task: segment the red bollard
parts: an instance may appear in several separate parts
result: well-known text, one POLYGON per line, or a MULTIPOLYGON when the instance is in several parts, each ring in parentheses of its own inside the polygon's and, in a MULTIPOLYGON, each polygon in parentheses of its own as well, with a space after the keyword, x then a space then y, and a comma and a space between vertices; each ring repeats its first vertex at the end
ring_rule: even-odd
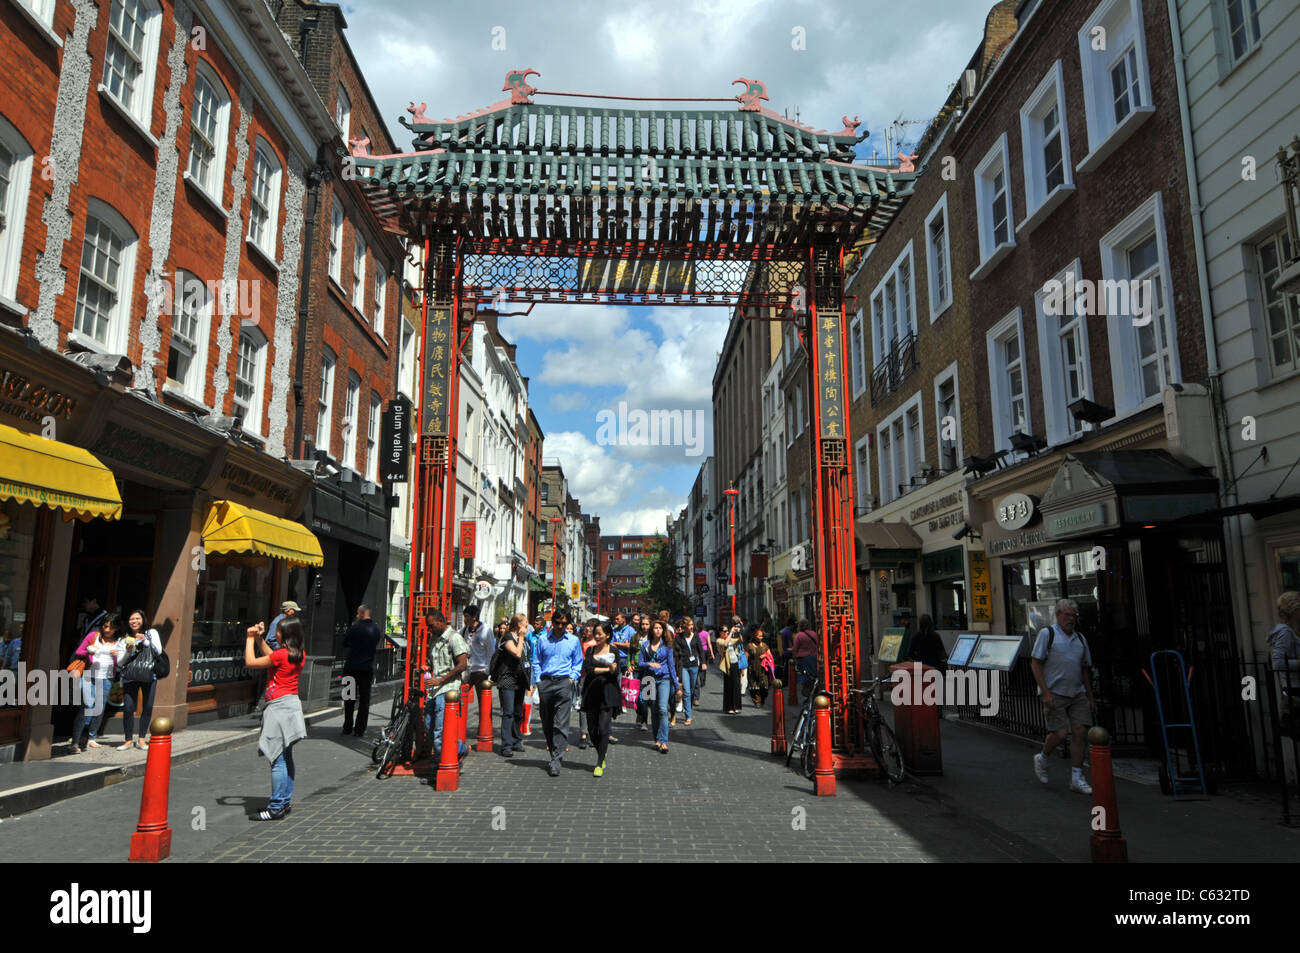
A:
POLYGON ((814 784, 815 796, 836 796, 836 781, 833 763, 831 719, 831 697, 824 693, 819 693, 813 700, 815 719, 816 742, 814 784))
POLYGON ((465 746, 467 751, 470 750, 468 743, 468 717, 473 698, 473 687, 466 683, 461 686, 460 699, 461 697, 461 728, 460 737, 461 741, 465 746))
POLYGON ((520 734, 524 736, 531 736, 531 728, 530 724, 532 711, 531 696, 531 685, 525 698, 525 702, 523 706, 523 716, 520 734))
POLYGON ((787 683, 789 692, 788 704, 793 708, 797 708, 799 704, 798 697, 797 677, 796 666, 793 658, 788 665, 788 679, 787 683))
POLYGON ((1093 726, 1088 733, 1090 757, 1092 768, 1093 801, 1091 845, 1091 858, 1094 863, 1127 863, 1126 840, 1121 833, 1118 815, 1116 791, 1111 756, 1109 732, 1101 726, 1093 726), (1098 820, 1103 825, 1098 828, 1098 820))
POLYGON ((171 718, 157 717, 150 725, 150 737, 139 819, 136 831, 132 835, 128 861, 158 862, 169 857, 172 835, 168 822, 168 810, 170 763, 173 724, 171 718))
POLYGON ((493 749, 492 732, 492 693, 493 683, 489 680, 484 680, 478 688, 479 718, 477 738, 477 751, 491 753, 493 749))
POLYGON ((773 684, 773 721, 771 754, 776 755, 785 755, 787 748, 785 729, 785 712, 783 691, 784 686, 780 680, 775 680, 773 684))
POLYGON ((462 732, 462 726, 460 693, 450 692, 446 694, 441 753, 435 779, 435 789, 442 791, 453 791, 458 790, 459 770, 459 750, 458 745, 462 732))

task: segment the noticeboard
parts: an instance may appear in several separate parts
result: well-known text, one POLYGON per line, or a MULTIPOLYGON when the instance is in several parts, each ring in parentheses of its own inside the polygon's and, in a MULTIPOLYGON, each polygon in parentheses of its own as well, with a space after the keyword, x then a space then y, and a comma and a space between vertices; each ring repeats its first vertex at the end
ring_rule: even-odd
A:
POLYGON ((979 637, 977 634, 964 634, 959 634, 948 659, 949 664, 955 666, 967 666, 979 637))
POLYGON ((968 667, 978 669, 989 669, 1009 672, 1016 663, 1023 640, 1023 636, 981 635, 972 652, 968 667))
POLYGON ((884 630, 877 656, 878 661, 894 663, 899 661, 901 657, 905 657, 904 653, 907 631, 906 627, 891 627, 884 630))

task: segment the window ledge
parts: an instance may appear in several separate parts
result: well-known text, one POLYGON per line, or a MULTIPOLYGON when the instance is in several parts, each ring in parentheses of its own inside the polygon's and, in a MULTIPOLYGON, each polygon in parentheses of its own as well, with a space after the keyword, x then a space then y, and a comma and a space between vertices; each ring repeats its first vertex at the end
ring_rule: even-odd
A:
POLYGON ((157 149, 159 145, 159 141, 142 121, 128 110, 109 90, 104 84, 100 83, 97 88, 99 95, 123 118, 153 147, 157 149))
POLYGON ((1255 389, 1257 394, 1286 383, 1290 383, 1294 387, 1297 378, 1300 377, 1300 368, 1289 370, 1282 370, 1269 366, 1270 378, 1255 389))
POLYGON ((1008 240, 997 247, 969 276, 971 281, 981 280, 994 270, 1015 248, 1016 244, 1014 240, 1008 240))
POLYGON ((937 308, 932 308, 930 315, 930 323, 933 324, 947 312, 952 306, 953 302, 951 296, 937 308))
POLYGON ((58 48, 63 48, 63 41, 54 31, 51 25, 47 24, 32 10, 19 0, 11 0, 11 5, 17 8, 24 17, 44 38, 58 48))
POLYGON ((162 393, 166 396, 191 409, 206 414, 212 414, 212 409, 202 402, 186 392, 181 384, 168 377, 162 385, 162 393))
POLYGON ((223 218, 229 218, 229 212, 223 207, 218 199, 211 195, 207 188, 205 187, 186 170, 182 176, 183 180, 191 186, 200 196, 207 203, 223 218))
POLYGON ((1077 190, 1073 184, 1061 184, 1056 187, 1033 212, 1024 219, 1016 228, 1016 235, 1028 235, 1044 221, 1049 217, 1052 212, 1077 190))
POLYGON ((246 246, 256 252, 258 257, 269 266, 272 270, 278 274, 280 267, 271 254, 266 251, 250 237, 246 237, 246 246))
POLYGON ((1142 125, 1156 112, 1156 106, 1138 106, 1117 126, 1086 156, 1075 166, 1076 171, 1082 173, 1091 172, 1099 166, 1142 125))
MULTIPOLYGON (((1218 80, 1218 84, 1221 85, 1228 80, 1239 67, 1256 55, 1263 45, 1262 38, 1249 50, 1239 58, 1231 62, 1218 80)), ((1228 53, 1229 58, 1232 55, 1228 53)))
POLYGON ((17 301, 6 296, 0 294, 0 309, 14 314, 21 318, 26 317, 30 310, 17 301))

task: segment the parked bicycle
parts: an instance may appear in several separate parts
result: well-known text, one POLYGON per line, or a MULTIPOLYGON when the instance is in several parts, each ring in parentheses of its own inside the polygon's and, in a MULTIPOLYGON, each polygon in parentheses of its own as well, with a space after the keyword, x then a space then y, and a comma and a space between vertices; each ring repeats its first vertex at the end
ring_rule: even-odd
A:
POLYGON ((790 767, 796 752, 800 755, 800 773, 810 780, 813 776, 815 769, 815 716, 813 706, 813 700, 821 689, 820 676, 813 681, 811 690, 806 695, 796 727, 788 743, 787 751, 786 766, 790 767))
POLYGON ((390 776, 397 763, 413 759, 416 736, 416 724, 420 714, 419 695, 413 692, 409 702, 402 702, 403 693, 399 688, 394 696, 389 722, 381 731, 371 751, 372 763, 377 766, 376 777, 380 779, 390 776))
POLYGON ((901 783, 906 773, 901 748, 892 730, 882 717, 877 700, 877 692, 882 686, 893 685, 890 678, 881 678, 861 683, 861 687, 848 689, 856 712, 856 724, 860 746, 863 736, 877 764, 892 784, 901 783))

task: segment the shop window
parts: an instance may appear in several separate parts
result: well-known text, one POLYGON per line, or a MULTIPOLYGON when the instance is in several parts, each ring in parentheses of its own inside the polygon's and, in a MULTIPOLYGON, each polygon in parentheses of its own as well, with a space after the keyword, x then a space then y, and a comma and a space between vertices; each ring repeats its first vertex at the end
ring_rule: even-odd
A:
MULTIPOLYGON (((192 632, 189 689, 250 679, 250 672, 244 665, 244 649, 246 629, 260 621, 270 622, 273 617, 273 566, 271 558, 243 555, 210 554, 206 555, 206 568, 200 572, 196 589, 196 602, 192 632)), ((251 688, 248 701, 252 701, 251 688)))
MULTIPOLYGON (((37 520, 40 511, 32 504, 23 504, 11 499, 0 503, 0 669, 17 673, 18 664, 23 660, 28 608, 27 601, 37 520)), ((18 740, 19 720, 5 712, 17 710, 17 706, 0 701, 0 743, 18 740)))
POLYGON ((967 626, 965 583, 959 579, 930 583, 930 603, 932 619, 936 628, 943 630, 964 630, 967 626))

